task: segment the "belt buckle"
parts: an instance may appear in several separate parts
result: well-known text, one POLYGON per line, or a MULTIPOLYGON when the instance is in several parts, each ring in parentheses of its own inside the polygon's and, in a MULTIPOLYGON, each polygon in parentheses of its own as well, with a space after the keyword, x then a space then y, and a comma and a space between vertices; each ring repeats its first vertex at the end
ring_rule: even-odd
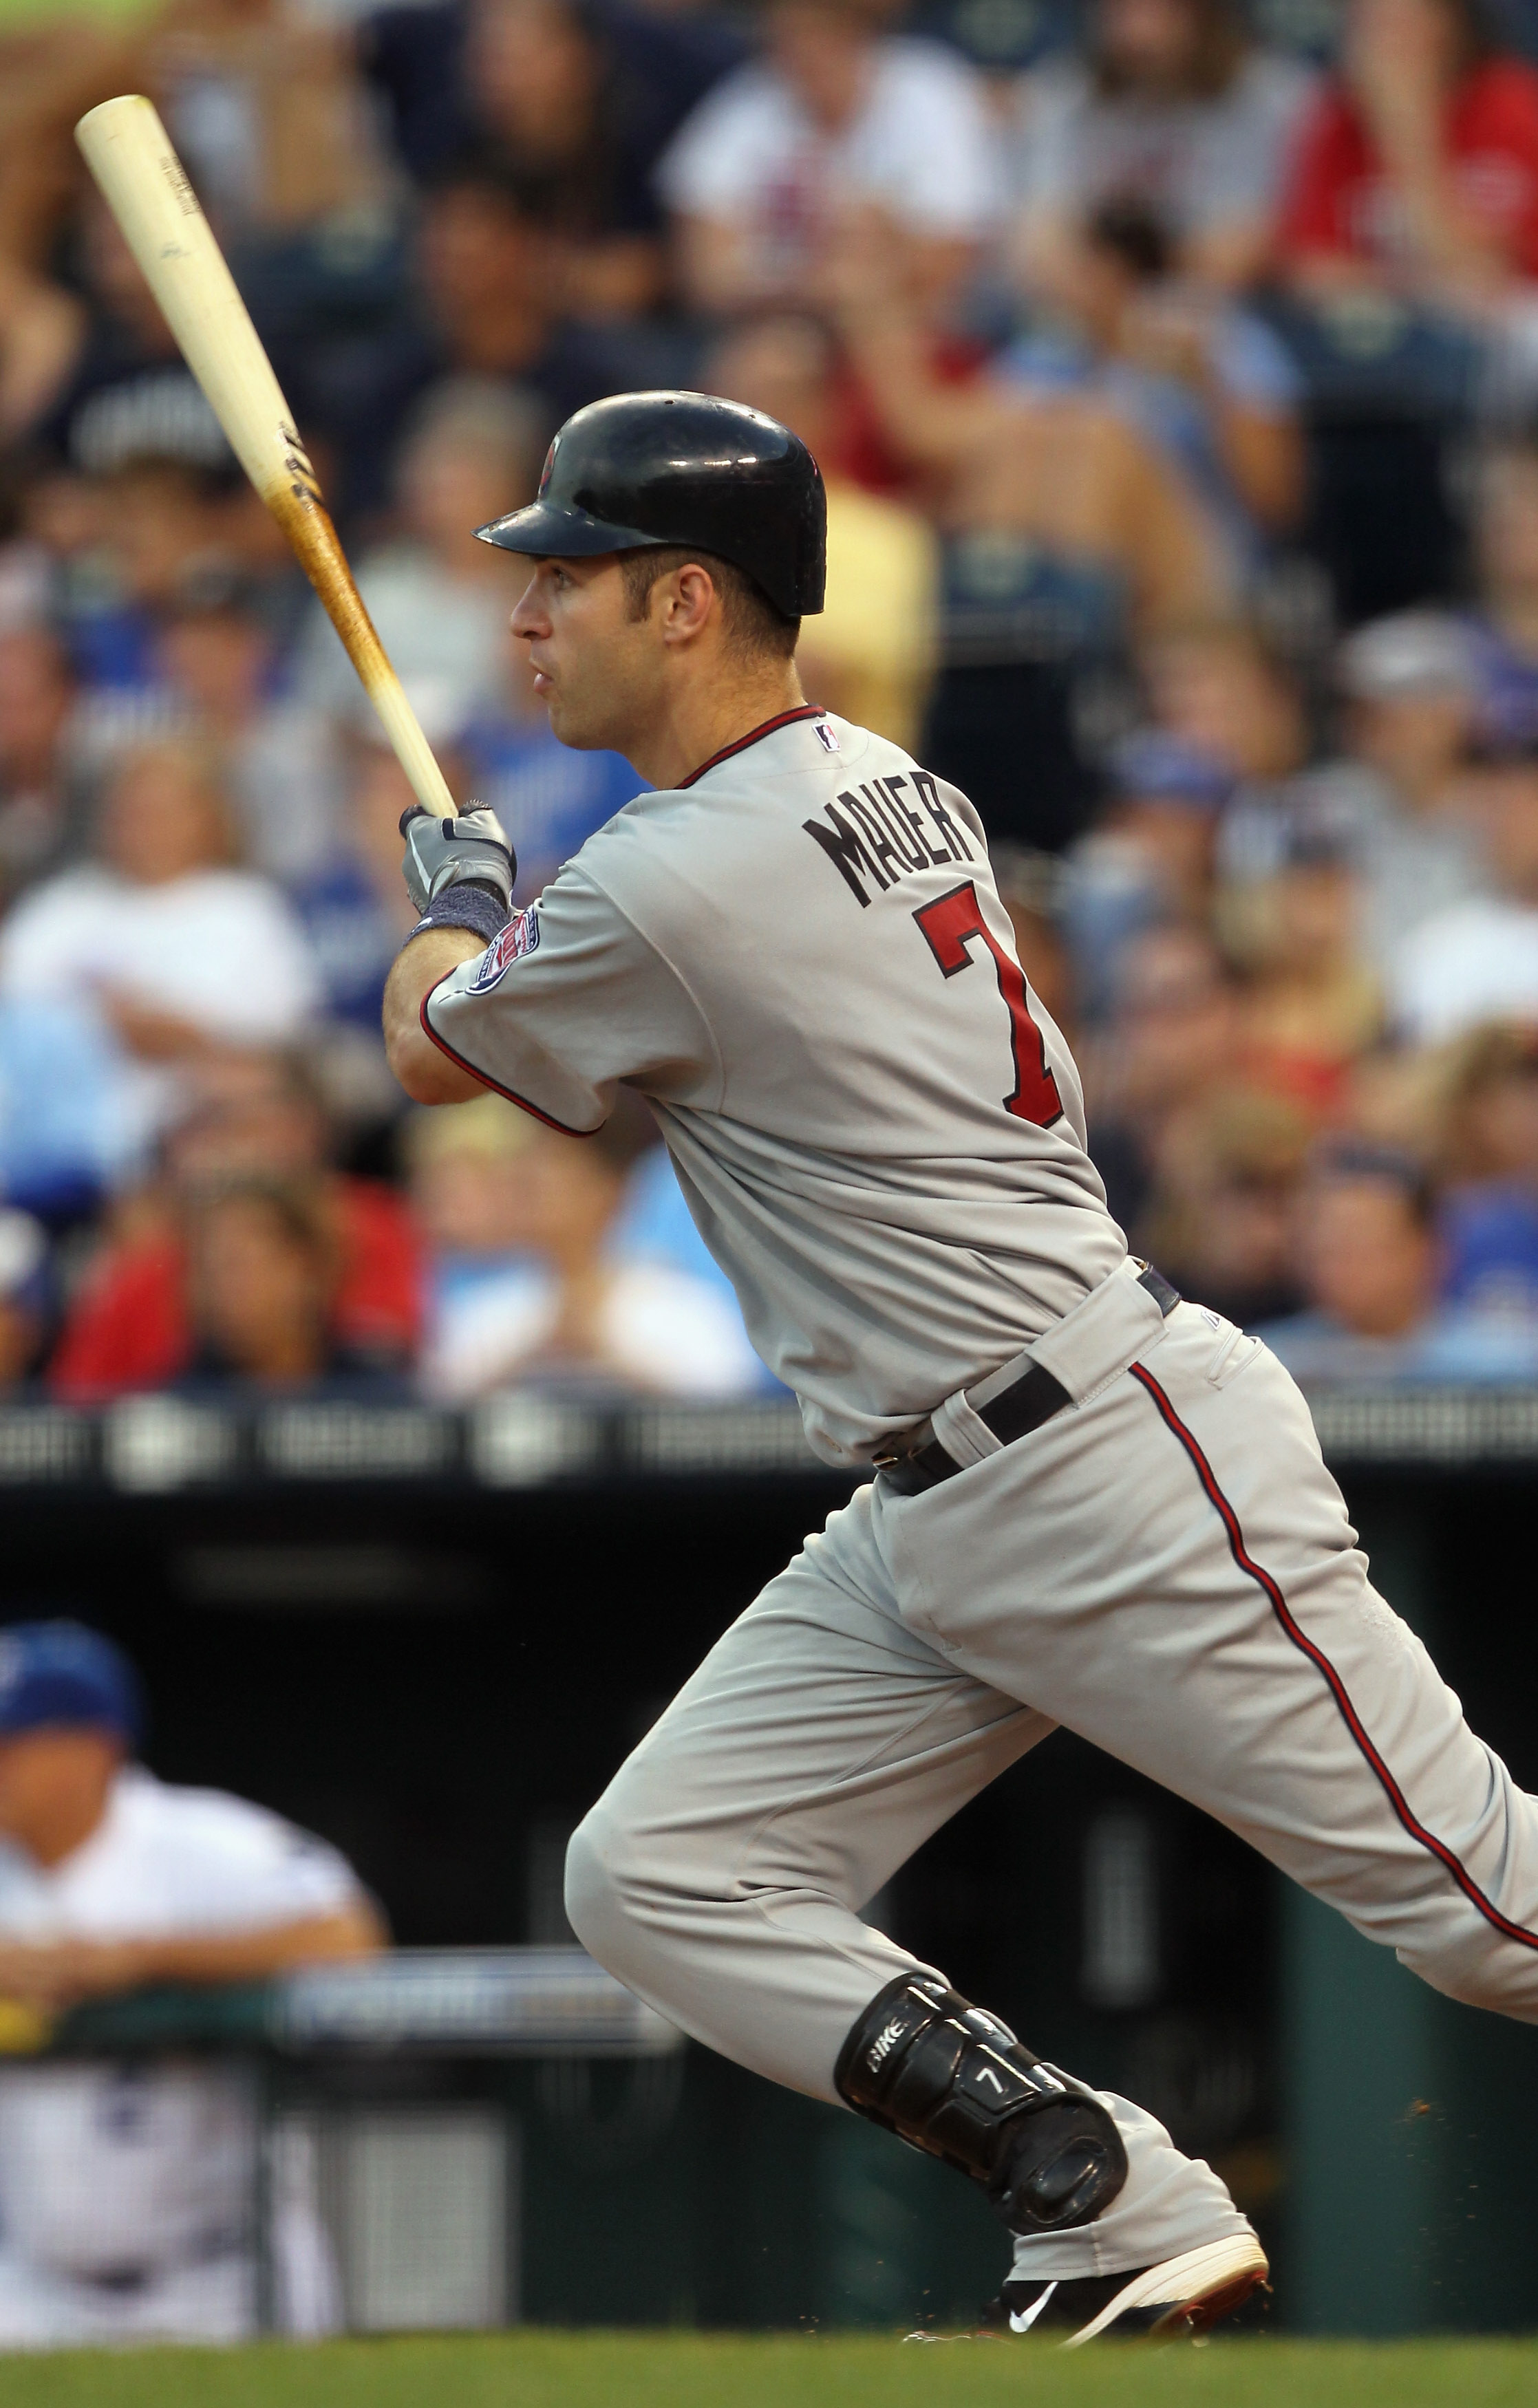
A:
POLYGON ((930 1440, 903 1451, 893 1450, 873 1460, 873 1469, 886 1478, 893 1490, 898 1495, 911 1496, 921 1493, 935 1483, 920 1469, 921 1459, 934 1440, 930 1440))
POLYGON ((930 1441, 934 1435, 931 1420, 927 1417, 912 1426, 906 1435, 906 1444, 890 1440, 883 1453, 871 1459, 871 1468, 877 1471, 894 1472, 910 1463, 930 1441))

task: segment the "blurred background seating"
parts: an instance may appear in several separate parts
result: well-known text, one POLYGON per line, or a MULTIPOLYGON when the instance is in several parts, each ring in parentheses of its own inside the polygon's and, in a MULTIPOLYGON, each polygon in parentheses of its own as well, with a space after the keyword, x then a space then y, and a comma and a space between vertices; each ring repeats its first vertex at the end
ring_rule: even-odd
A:
POLYGON ((207 1322, 218 1269, 244 1246, 309 1317, 298 1383, 416 1381, 442 1398, 571 1378, 676 1394, 753 1392, 739 1324, 638 1129, 581 1178, 547 1139, 489 1112, 434 1148, 387 1079, 376 1032, 381 982, 408 922, 393 860, 405 790, 323 616, 252 496, 72 150, 72 115, 124 82, 154 91, 184 149, 320 461, 373 611, 457 791, 491 799, 514 835, 530 896, 637 788, 625 763, 554 745, 506 624, 511 588, 473 526, 528 496, 559 419, 602 392, 674 380, 749 400, 797 425, 824 462, 831 509, 828 611, 804 633, 809 692, 911 747, 972 794, 991 832, 1028 969, 1085 1053, 1093 1140, 1117 1214, 1198 1292, 1258 1326, 1312 1295, 1314 1148, 1354 1141, 1402 1154, 1428 1182, 1437 1307, 1530 1313, 1524 1167, 1467 1168, 1524 1072, 1456 1067, 1514 1061, 1538 1018, 1538 96, 1532 24, 1464 0, 1354 0, 1312 12, 1219 0, 1082 0, 1015 13, 874 0, 769 0, 747 13, 627 0, 148 2, 73 39, 41 12, 7 33, 0 201, 0 1204, 40 1233, 12 1376, 76 1398, 170 1383, 278 1379, 207 1322), (643 1188, 683 1252, 626 1254, 643 1188), (235 1135, 243 1114, 284 1125, 266 1157, 235 1135), (480 1198, 457 1240, 441 1199, 460 1181, 480 1198), (473 1296, 501 1334, 467 1353, 473 1296), (583 1264, 551 1239, 557 1193, 583 1264), (171 926, 185 993, 157 976, 171 926))

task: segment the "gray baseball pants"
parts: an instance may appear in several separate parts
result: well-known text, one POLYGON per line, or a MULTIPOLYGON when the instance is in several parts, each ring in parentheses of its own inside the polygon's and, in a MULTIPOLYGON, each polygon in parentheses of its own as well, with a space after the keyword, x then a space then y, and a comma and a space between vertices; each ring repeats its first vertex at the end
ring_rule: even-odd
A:
MULTIPOLYGON (((1208 1812, 1447 1995, 1538 2022, 1538 1805, 1471 1731, 1420 1642, 1374 1592, 1301 1394, 1272 1354, 1215 1314, 1185 1302, 1165 1321, 1135 1279, 1115 1274, 1033 1348, 1075 1400, 1038 1430, 1003 1449, 964 1397, 946 1400, 935 1425, 967 1469, 932 1491, 902 1498, 880 1477, 855 1496, 729 1629, 624 1767, 572 1839, 567 1904, 576 1932, 600 1962, 683 2029, 751 2069, 826 2100, 841 2042, 873 1997, 914 1960, 856 1915, 925 1839, 1001 1770, 1061 1724, 1208 1812)), ((1130 2175, 1111 2209, 1089 2227, 1016 2243, 1016 2272, 1061 2278, 1128 2270, 1247 2229, 1219 2179, 1134 2103, 1101 2093, 1126 2141, 1130 2175)))

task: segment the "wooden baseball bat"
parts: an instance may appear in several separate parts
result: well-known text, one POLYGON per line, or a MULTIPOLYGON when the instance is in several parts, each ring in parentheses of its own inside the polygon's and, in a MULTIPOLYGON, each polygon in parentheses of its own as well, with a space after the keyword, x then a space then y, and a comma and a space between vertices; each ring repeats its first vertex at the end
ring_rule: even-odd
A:
POLYGON ((141 95, 123 95, 94 107, 76 125, 76 139, 194 374, 255 489, 280 524, 338 632, 421 803, 438 817, 454 815, 453 799, 362 601, 284 397, 203 210, 152 104, 141 95))

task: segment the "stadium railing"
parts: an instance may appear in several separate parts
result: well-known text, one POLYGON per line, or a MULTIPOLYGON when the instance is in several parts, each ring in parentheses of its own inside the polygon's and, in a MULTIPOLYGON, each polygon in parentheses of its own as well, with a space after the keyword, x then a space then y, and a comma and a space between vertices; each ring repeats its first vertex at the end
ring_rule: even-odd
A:
MULTIPOLYGON (((32 2062, 112 2070, 214 2065, 230 2098, 241 2100, 249 2205, 242 2230, 229 2237, 249 2262, 249 2330, 490 2329, 520 2319, 524 2239, 543 2206, 522 2141, 527 2103, 573 2140, 573 2159, 661 2137, 682 2093, 683 2037, 574 1946, 397 1951, 371 1960, 309 1969, 268 1985, 218 1990, 151 1989, 74 2009, 50 2029, 13 2009, 0 2017, 10 2083, 32 2062), (602 2062, 625 2069, 597 2102, 594 2071, 602 2062), (306 2262, 295 2313, 293 2259, 296 2246, 306 2262)), ((164 2167, 146 2172, 145 2223, 164 2209, 164 2167)), ((47 2264, 36 2270, 38 2289, 64 2290, 47 2264)), ((100 2337, 82 2318, 80 2341, 100 2337)))
MULTIPOLYGON (((393 1401, 295 1399, 258 1404, 137 1393, 93 1411, 33 1401, 0 1406, 0 1490, 82 1488, 144 1497, 234 1485, 445 1483, 495 1490, 528 1490, 655 1477, 816 1475, 846 1480, 812 1455, 795 1405, 776 1400, 733 1403, 581 1402, 512 1391, 463 1411, 393 1401)), ((1538 1387, 1450 1387, 1315 1390, 1309 1398, 1324 1452, 1331 1463, 1393 1466, 1417 1461, 1447 1468, 1538 1458, 1538 1387)))

